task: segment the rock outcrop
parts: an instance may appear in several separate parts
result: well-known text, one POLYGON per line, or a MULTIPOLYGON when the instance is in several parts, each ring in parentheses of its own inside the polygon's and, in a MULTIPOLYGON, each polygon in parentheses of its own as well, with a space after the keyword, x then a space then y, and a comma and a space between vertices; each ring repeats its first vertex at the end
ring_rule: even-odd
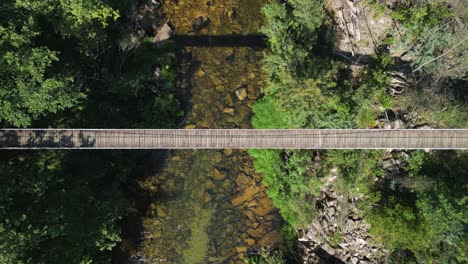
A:
POLYGON ((317 201, 317 207, 320 208, 318 216, 307 228, 300 233, 298 246, 303 263, 381 263, 385 253, 381 246, 373 244, 368 232, 370 227, 362 218, 359 210, 356 206, 357 198, 351 198, 337 192, 332 189, 332 184, 336 178, 335 176, 329 178, 322 189, 317 201))

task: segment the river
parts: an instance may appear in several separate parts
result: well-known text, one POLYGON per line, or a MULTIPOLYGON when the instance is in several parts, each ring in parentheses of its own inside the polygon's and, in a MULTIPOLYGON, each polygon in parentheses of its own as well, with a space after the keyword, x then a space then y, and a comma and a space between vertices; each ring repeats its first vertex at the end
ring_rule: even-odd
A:
MULTIPOLYGON (((139 220, 142 226, 140 242, 129 249, 132 262, 155 263, 243 263, 245 257, 257 251, 262 247, 277 247, 282 244, 279 228, 281 219, 266 194, 266 189, 261 183, 261 176, 254 171, 252 159, 245 150, 226 150, 222 151, 208 150, 186 150, 168 151, 163 156, 155 155, 157 161, 149 177, 137 181, 137 191, 145 194, 145 211, 139 220)), ((261 89, 266 82, 261 70, 262 50, 254 47, 241 47, 232 43, 219 47, 208 46, 186 47, 177 53, 180 70, 183 74, 177 81, 178 89, 189 90, 189 97, 185 104, 186 113, 183 128, 250 128, 251 108, 256 99, 261 96, 261 89)), ((241 35, 258 32, 262 22, 260 9, 265 0, 166 0, 161 7, 167 21, 171 22, 178 36, 224 36, 241 35), (210 20, 209 25, 202 29, 193 27, 193 23, 199 17, 210 20)))

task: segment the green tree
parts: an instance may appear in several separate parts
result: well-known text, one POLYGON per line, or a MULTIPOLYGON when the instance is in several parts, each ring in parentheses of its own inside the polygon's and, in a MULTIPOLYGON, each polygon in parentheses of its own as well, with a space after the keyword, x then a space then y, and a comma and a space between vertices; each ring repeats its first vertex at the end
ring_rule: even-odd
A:
POLYGON ((108 153, 42 151, 35 153, 3 152, 0 164, 0 236, 0 263, 88 263, 92 262, 103 263, 108 261, 110 251, 120 240, 120 229, 118 223, 126 204, 121 190, 121 186, 132 169, 133 155, 106 152, 108 153))
POLYGON ((0 120, 7 122, 15 126, 26 126, 30 124, 32 120, 46 113, 55 112, 74 105, 83 95, 75 83, 71 73, 55 74, 51 73, 52 64, 58 62, 58 53, 50 50, 45 47, 37 47, 33 42, 33 38, 39 34, 34 28, 34 21, 30 19, 24 24, 16 25, 10 24, 6 27, 0 26, 0 54, 2 54, 0 60, 0 120))
MULTIPOLYGON (((410 158, 409 177, 419 177, 434 183, 424 188, 407 189, 413 186, 404 185, 404 189, 395 189, 388 186, 383 190, 385 194, 377 207, 370 207, 366 214, 366 219, 372 224, 371 233, 376 241, 384 243, 392 252, 409 251, 419 263, 464 263, 468 260, 465 253, 467 236, 466 231, 468 224, 468 215, 465 209, 468 200, 467 195, 466 177, 468 170, 468 154, 463 152, 442 152, 426 154, 422 158, 422 152, 415 152, 414 157, 410 158)), ((409 259, 399 260, 402 262, 409 259)))
POLYGON ((0 119, 5 125, 22 126, 29 126, 33 120, 44 115, 75 106, 84 96, 83 81, 76 77, 79 73, 79 66, 73 64, 73 46, 79 47, 80 54, 90 55, 92 49, 96 49, 104 39, 102 32, 108 20, 118 18, 118 13, 113 9, 100 0, 90 1, 76 0, 72 1, 56 0, 52 1, 12 0, 8 0, 0 2, 0 119))

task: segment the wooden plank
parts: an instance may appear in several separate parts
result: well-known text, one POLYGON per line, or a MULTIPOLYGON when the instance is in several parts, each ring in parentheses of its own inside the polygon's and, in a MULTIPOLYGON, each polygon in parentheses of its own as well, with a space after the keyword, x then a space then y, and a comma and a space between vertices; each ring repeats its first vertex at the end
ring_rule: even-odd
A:
POLYGON ((258 148, 286 148, 294 149, 298 148, 311 149, 387 149, 391 148, 400 149, 468 149, 468 129, 416 130, 384 130, 358 129, 338 130, 334 129, 274 130, 230 129, 207 129, 179 130, 161 129, 157 130, 101 129, 2 129, 0 133, 0 148, 8 149, 17 148, 23 149, 42 148, 77 148, 126 149, 130 148, 153 149, 175 149, 186 148, 217 149, 230 148, 235 149, 258 148))

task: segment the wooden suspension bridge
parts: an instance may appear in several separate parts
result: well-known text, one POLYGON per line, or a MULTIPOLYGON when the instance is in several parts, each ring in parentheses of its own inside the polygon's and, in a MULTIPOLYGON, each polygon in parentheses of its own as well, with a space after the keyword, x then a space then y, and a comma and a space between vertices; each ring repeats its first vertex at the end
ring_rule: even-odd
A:
POLYGON ((0 149, 468 149, 468 129, 385 129, 269 129, 265 130, 259 129, 0 129, 0 149))

